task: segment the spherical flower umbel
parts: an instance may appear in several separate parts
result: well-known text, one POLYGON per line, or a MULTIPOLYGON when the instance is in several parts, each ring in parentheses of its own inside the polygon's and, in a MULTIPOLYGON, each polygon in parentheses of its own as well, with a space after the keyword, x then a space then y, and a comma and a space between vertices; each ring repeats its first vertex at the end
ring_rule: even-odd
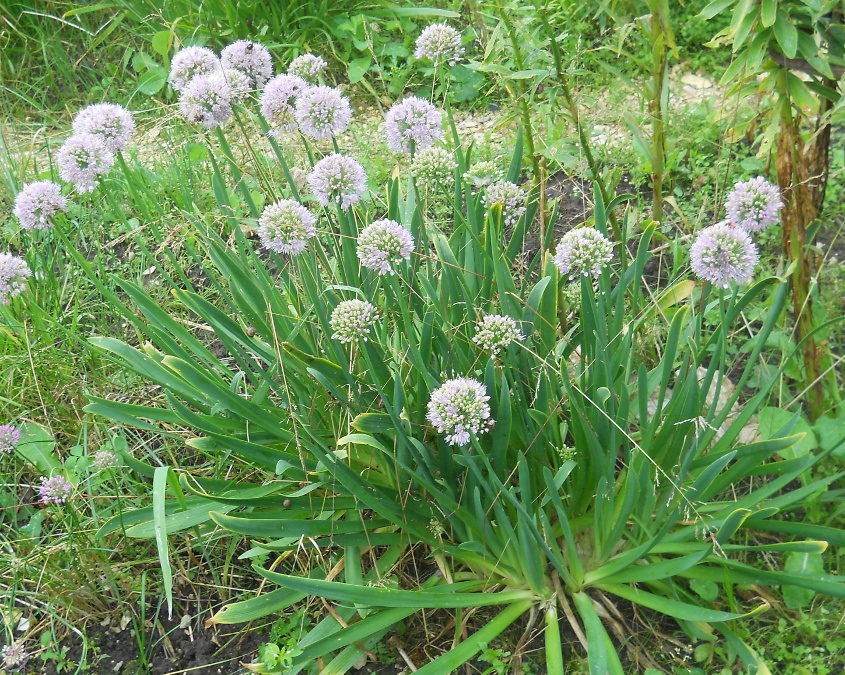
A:
POLYGON ((561 274, 567 275, 570 282, 578 277, 598 277, 601 273, 602 268, 609 264, 613 257, 613 245, 601 232, 591 227, 581 227, 569 231, 564 235, 559 243, 553 260, 561 274))
POLYGON ((333 153, 317 162, 308 177, 308 182, 312 192, 319 203, 323 206, 327 206, 333 202, 340 204, 342 210, 347 210, 351 204, 359 201, 366 192, 367 182, 367 177, 360 163, 349 156, 333 153))
POLYGON ((259 220, 258 235, 264 247, 281 254, 297 255, 303 252, 307 245, 307 240, 316 235, 316 216, 304 206, 293 200, 286 199, 267 205, 264 209, 259 220))
POLYGON ((232 116, 231 102, 233 93, 231 87, 225 78, 202 74, 194 77, 182 92, 179 104, 181 114, 189 122, 199 124, 207 130, 213 129, 227 122, 232 116))
POLYGON ((53 226, 53 218, 57 213, 67 211, 68 199, 62 195, 61 187, 55 183, 46 180, 33 182, 25 185, 16 197, 13 211, 23 230, 46 230, 53 226))
POLYGON ((722 288, 729 288, 731 282, 741 285, 750 281, 753 277, 759 254, 748 232, 727 222, 722 222, 704 229, 699 233, 690 249, 690 261, 693 272, 700 278, 722 288))
POLYGON ((415 179, 418 187, 422 189, 435 189, 440 186, 449 187, 454 183, 454 175, 457 164, 452 153, 443 148, 436 146, 432 146, 423 149, 416 153, 411 165, 411 172, 415 179))
POLYGON ((103 470, 116 466, 119 460, 116 454, 106 449, 96 451, 91 461, 91 465, 94 469, 103 470))
POLYGON ((489 210, 495 205, 501 206, 503 222, 507 226, 514 226, 526 211, 525 200, 525 192, 520 186, 508 181, 500 181, 490 185, 486 190, 485 203, 489 210))
POLYGON ((179 92, 183 91, 190 81, 196 76, 202 74, 208 74, 220 68, 220 61, 213 51, 205 47, 190 46, 179 51, 173 56, 168 80, 173 89, 179 92))
POLYGON ((479 347, 495 356, 501 351, 507 348, 512 342, 524 339, 524 337, 520 332, 516 321, 508 316, 489 314, 483 317, 476 325, 476 334, 472 339, 479 347))
POLYGON ((381 275, 392 274, 396 273, 393 266, 409 259, 414 247, 414 238, 410 231, 397 222, 389 219, 375 221, 364 228, 359 235, 358 240, 357 255, 363 267, 376 271, 381 275))
POLYGON ((208 79, 215 80, 222 79, 229 87, 231 91, 231 103, 242 103, 246 100, 248 93, 253 89, 251 80, 244 72, 231 68, 227 68, 214 71, 208 75, 208 79))
POLYGON ((88 133, 72 135, 62 146, 56 154, 56 160, 59 170, 59 174, 62 179, 73 184, 80 193, 92 192, 98 184, 98 177, 108 172, 115 160, 114 155, 106 146, 101 137, 88 133))
POLYGON ((90 133, 101 138, 106 147, 112 152, 116 152, 124 148, 131 140, 135 131, 135 123, 130 112, 121 106, 114 104, 104 103, 91 105, 80 111, 73 120, 72 128, 75 135, 90 133))
POLYGON ((378 318, 377 309, 371 303, 357 299, 341 301, 331 314, 330 325, 332 332, 332 337, 343 343, 353 342, 359 339, 367 341, 373 325, 378 318))
POLYGON ((453 66, 462 59, 465 50, 461 45, 461 34, 446 23, 429 25, 425 28, 416 40, 415 59, 428 58, 436 68, 446 63, 453 66))
POLYGON ((66 502, 72 491, 72 486, 63 475, 57 474, 51 477, 41 476, 41 484, 37 489, 40 496, 41 503, 46 504, 62 504, 66 502))
POLYGON ((33 274, 23 259, 7 253, 0 253, 0 305, 9 305, 12 299, 16 297, 22 293, 26 286, 26 280, 33 274))
POLYGON ((341 133, 346 130, 352 117, 352 113, 349 101, 338 89, 322 85, 309 87, 300 93, 296 100, 295 113, 295 118, 300 130, 304 135, 317 140, 326 140, 341 133))
POLYGON ((261 112, 271 129, 269 134, 277 137, 283 132, 293 131, 296 127, 294 116, 295 99, 309 85, 303 78, 291 75, 279 75, 270 80, 262 91, 260 98, 260 104, 261 112))
POLYGON ((778 222, 779 218, 779 211, 784 205, 780 197, 780 193, 777 187, 771 184, 764 177, 756 177, 744 182, 738 182, 728 195, 725 206, 727 214, 727 220, 733 225, 752 232, 759 232, 778 222))
POLYGON ((264 85, 273 75, 272 57, 266 47, 258 43, 247 40, 239 40, 222 50, 220 60, 223 68, 232 68, 240 71, 249 77, 254 89, 261 89, 264 85))
POLYGON ((464 179, 471 185, 476 188, 481 188, 492 184, 502 179, 503 175, 503 171, 496 162, 489 160, 475 162, 464 175, 464 179))
POLYGON ((307 53, 294 58, 289 65, 287 73, 291 76, 295 76, 301 78, 311 85, 318 84, 320 74, 326 69, 327 62, 320 56, 307 53))
POLYGON ((18 428, 12 425, 5 424, 0 426, 0 455, 12 453, 17 446, 21 439, 21 433, 18 428))
POLYGON ((392 106, 386 116, 386 126, 387 144, 390 149, 396 152, 410 153, 412 145, 415 151, 424 149, 432 145, 443 137, 442 122, 442 114, 431 102, 415 96, 410 96, 392 106))
POLYGON ((452 445, 466 445, 473 435, 481 434, 493 426, 494 422, 490 417, 489 397, 483 384, 473 378, 456 378, 447 381, 433 393, 428 405, 427 419, 431 422, 439 433, 444 434, 446 443, 452 445))
POLYGON ((4 645, 0 651, 0 664, 8 669, 13 669, 17 670, 19 666, 25 664, 29 657, 25 649, 23 640, 17 641, 13 641, 8 644, 4 645))

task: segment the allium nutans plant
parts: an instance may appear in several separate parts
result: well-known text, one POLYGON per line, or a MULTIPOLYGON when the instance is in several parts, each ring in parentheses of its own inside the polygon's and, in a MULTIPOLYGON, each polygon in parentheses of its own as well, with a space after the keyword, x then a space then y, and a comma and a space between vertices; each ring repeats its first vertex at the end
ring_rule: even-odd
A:
MULTIPOLYGON (((272 584, 260 596, 228 605, 212 619, 219 624, 249 622, 311 598, 322 598, 332 610, 303 637, 288 672, 347 672, 399 623, 423 609, 454 610, 457 625, 476 607, 468 635, 456 630, 453 648, 416 671, 423 675, 452 672, 520 620, 544 627, 547 673, 564 673, 561 629, 571 629, 585 647, 592 673, 623 674, 619 639, 627 636, 619 605, 633 604, 670 617, 697 640, 725 639, 750 671, 767 672, 734 630, 735 621, 766 608, 765 600, 741 600, 732 593, 734 585, 796 586, 845 598, 839 577, 757 569, 746 561, 761 552, 822 552, 830 543, 845 544, 843 532, 781 519, 838 476, 793 486, 822 455, 786 453, 799 438, 788 425, 771 440, 740 444, 739 433, 766 400, 777 377, 764 382, 738 415, 729 417, 787 300, 787 284, 775 277, 721 287, 683 277, 663 282, 662 292, 645 286, 653 222, 622 245, 606 246, 608 213, 622 202, 605 203, 596 189, 593 234, 541 242, 538 250, 527 247, 537 210, 537 190, 526 192, 524 213, 506 227, 501 203, 461 180, 469 162, 463 150, 455 150, 456 178, 450 190, 453 220, 445 231, 431 224, 410 176, 393 178, 382 189, 384 204, 370 198, 359 165, 343 160, 342 137, 320 144, 301 137, 321 170, 312 195, 291 185, 264 186, 275 195, 301 202, 317 216, 317 235, 306 237, 294 256, 244 236, 241 225, 258 223, 259 212, 240 220, 220 186, 243 176, 244 165, 226 167, 229 153, 210 142, 220 215, 182 204, 216 303, 197 293, 187 276, 173 282, 173 297, 221 342, 229 356, 221 360, 178 318, 158 307, 142 287, 120 279, 127 303, 91 277, 147 342, 139 349, 110 336, 96 339, 117 361, 167 391, 168 408, 93 399, 87 411, 154 432, 160 425, 193 429, 188 445, 242 466, 252 482, 207 480, 174 467, 149 467, 128 456, 126 463, 153 478, 153 507, 131 514, 130 536, 157 538, 166 582, 170 574, 165 533, 216 526, 251 540, 256 574, 272 584), (732 328, 750 302, 766 300, 771 309, 755 332, 727 405, 714 407, 731 362, 732 328), (414 247, 409 256, 388 251, 389 273, 364 265, 379 242, 365 236, 366 255, 359 255, 360 234, 375 222, 390 221, 398 239, 414 247), (438 572, 413 583, 396 566, 412 547, 429 555, 438 572), (656 322, 664 323, 666 337, 653 361, 638 357, 637 344, 656 322), (568 315, 561 300, 570 275, 580 286, 580 310, 568 315), (296 574, 285 559, 316 550, 321 555, 306 574, 296 574), (722 315, 715 328, 702 320, 701 308, 713 304, 722 315), (753 537, 756 530, 779 533, 779 542, 753 537), (717 591, 707 601, 695 591, 703 583, 717 591), (490 314, 511 319, 488 326, 490 314), (496 350, 485 336, 496 328, 496 350)), ((518 184, 523 148, 519 138, 506 180, 518 184)), ((284 175, 292 175, 284 152, 277 153, 284 175)), ((254 672, 284 672, 257 663, 254 672)))

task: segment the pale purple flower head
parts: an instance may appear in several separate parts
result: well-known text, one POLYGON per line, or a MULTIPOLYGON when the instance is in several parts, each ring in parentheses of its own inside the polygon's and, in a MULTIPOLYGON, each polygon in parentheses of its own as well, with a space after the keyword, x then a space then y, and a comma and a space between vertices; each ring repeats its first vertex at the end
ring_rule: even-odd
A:
POLYGON ((601 232, 591 227, 581 227, 569 231, 564 235, 559 243, 553 260, 561 274, 567 275, 570 281, 580 277, 598 277, 601 273, 602 268, 609 264, 613 257, 613 247, 611 243, 601 232))
POLYGON ((0 665, 4 666, 6 669, 17 670, 26 663, 29 657, 24 645, 24 640, 14 641, 3 646, 0 652, 0 665))
POLYGON ((759 232, 779 222, 779 211, 784 205, 781 200, 778 188, 770 183, 763 177, 757 177, 744 182, 738 182, 728 195, 725 206, 727 214, 727 220, 735 226, 753 232, 759 232))
POLYGON ((12 453, 17 446, 21 439, 21 433, 18 428, 12 425, 5 424, 0 426, 0 455, 12 453))
POLYGON ((245 101, 249 92, 253 89, 251 79, 241 71, 231 68, 217 69, 208 75, 208 78, 213 81, 220 79, 224 80, 231 90, 231 102, 240 104, 245 101))
POLYGON ((330 325, 332 332, 332 337, 343 343, 353 342, 359 339, 367 341, 372 326, 379 317, 375 306, 368 302, 357 299, 341 301, 332 313, 330 320, 330 325))
POLYGON ((757 249, 747 231, 728 222, 722 222, 701 230, 690 248, 690 261, 693 272, 700 278, 722 288, 728 288, 731 282, 741 285, 747 283, 753 278, 754 270, 759 258, 757 249))
POLYGON ((208 130, 213 129, 227 122, 232 116, 232 88, 224 78, 201 74, 194 77, 182 92, 179 105, 181 114, 187 121, 198 124, 208 130))
POLYGON ((433 393, 428 404, 427 418, 441 434, 446 433, 445 440, 448 445, 466 445, 470 440, 472 435, 477 435, 485 432, 495 424, 490 417, 491 413, 485 386, 477 380, 470 378, 456 378, 447 381, 433 393))
POLYGON ((27 230, 39 229, 46 230, 54 225, 52 219, 57 213, 67 211, 68 199, 62 195, 60 186, 49 180, 33 182, 25 185, 16 197, 13 212, 20 222, 22 229, 27 230))
POLYGON ((183 49, 175 54, 171 62, 169 77, 169 82, 173 89, 179 92, 183 91, 188 84, 196 75, 209 74, 221 67, 220 61, 213 51, 203 47, 191 46, 183 49))
POLYGON ((294 118, 295 101, 298 95, 309 86, 303 78, 287 74, 283 74, 275 77, 268 82, 261 94, 260 99, 261 112, 271 129, 269 134, 277 137, 283 132, 293 131, 296 127, 296 122, 294 118))
POLYGON ((359 235, 358 240, 357 255, 363 267, 376 271, 381 275, 394 274, 393 266, 409 259, 414 247, 414 238, 410 231, 397 222, 389 219, 375 221, 364 228, 359 235))
POLYGON ((73 120, 72 128, 75 135, 88 134, 99 136, 110 151, 116 152, 122 149, 130 142, 135 131, 135 123, 130 112, 121 106, 114 104, 105 103, 91 105, 80 111, 73 120))
POLYGON ((352 113, 349 101, 338 89, 322 85, 309 87, 300 93, 296 101, 295 118, 300 130, 304 135, 317 140, 326 140, 336 136, 346 130, 352 117, 352 113))
POLYGON ((354 203, 359 202, 367 190, 367 177, 361 165, 354 159, 345 155, 333 153, 318 161, 307 179, 312 192, 319 203, 323 206, 327 206, 332 202, 339 203, 342 209, 346 210, 354 203))
POLYGON ((107 148, 101 137, 88 133, 72 135, 62 146, 56 154, 56 160, 59 170, 59 174, 62 179, 73 184, 80 193, 92 192, 98 184, 97 178, 109 171, 115 160, 114 154, 107 148))
POLYGON ((392 106, 386 116, 386 126, 387 144, 390 149, 396 152, 410 153, 412 144, 415 150, 421 150, 432 145, 443 137, 441 113, 432 103, 416 96, 410 96, 392 106))
POLYGON ((471 340, 480 347, 495 356, 501 351, 507 348, 512 342, 524 339, 524 337, 520 332, 516 321, 512 317, 501 315, 487 314, 476 325, 476 334, 471 340))
POLYGON ((302 253, 307 245, 307 240, 316 235, 316 216, 304 206, 293 200, 282 200, 265 207, 259 220, 258 235, 264 247, 282 254, 297 255, 302 253))
POLYGON ((526 196, 525 192, 520 186, 508 181, 500 181, 492 184, 487 187, 485 198, 485 204, 489 210, 495 205, 501 206, 503 222, 507 226, 514 226, 526 210, 525 202, 526 196))
POLYGON ((37 489, 41 498, 40 501, 44 504, 64 504, 70 496, 72 491, 72 486, 64 476, 59 473, 51 477, 41 476, 41 484, 37 489))
POLYGON ((461 60, 465 50, 461 45, 462 39, 459 32, 446 23, 429 25, 425 28, 416 40, 416 49, 414 55, 416 59, 429 59, 435 67, 448 63, 451 67, 461 60))
POLYGON ((116 466, 119 460, 117 455, 113 452, 107 449, 97 450, 91 461, 91 465, 94 469, 103 470, 116 466))
POLYGON ((26 287, 26 280, 33 274, 23 259, 7 253, 0 253, 0 305, 9 305, 12 299, 16 297, 22 293, 26 287))
POLYGON ((306 81, 309 85, 314 85, 318 83, 320 75, 326 67, 326 62, 321 56, 310 54, 304 54, 295 58, 289 65, 287 73, 291 76, 299 77, 306 81))
POLYGON ((261 89, 264 85, 273 75, 272 57, 266 47, 261 44, 247 40, 239 40, 222 50, 220 60, 223 67, 239 70, 249 77, 254 89, 261 89))

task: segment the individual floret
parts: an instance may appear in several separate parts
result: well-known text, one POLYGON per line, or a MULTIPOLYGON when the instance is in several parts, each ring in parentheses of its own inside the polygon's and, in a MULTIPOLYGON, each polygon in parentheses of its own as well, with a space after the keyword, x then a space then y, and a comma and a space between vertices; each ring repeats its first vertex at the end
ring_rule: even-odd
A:
POLYGON ((62 179, 73 184, 80 193, 92 192, 98 184, 98 177, 108 172, 111 168, 115 160, 114 154, 107 148, 101 137, 88 133, 72 135, 62 146, 56 154, 56 162, 59 169, 59 174, 62 179))
POLYGON ((410 153, 412 148, 415 152, 431 146, 443 137, 442 122, 442 114, 431 102, 415 96, 410 96, 392 106, 386 116, 386 126, 387 144, 390 149, 396 152, 410 153))
POLYGON ((358 240, 357 255, 363 267, 376 271, 381 275, 395 274, 394 266, 410 259, 410 255, 414 248, 414 238, 410 231, 397 222, 389 219, 375 221, 363 229, 359 235, 358 240))
POLYGON ((269 134, 275 137, 279 137, 281 133, 296 130, 296 122, 294 117, 296 97, 309 86, 303 78, 291 75, 279 75, 270 80, 266 85, 261 94, 260 101, 261 112, 271 129, 269 134))
POLYGON ((371 303, 357 299, 340 302, 332 313, 330 320, 330 325, 332 332, 332 337, 343 343, 347 343, 359 340, 367 341, 373 325, 378 318, 377 310, 371 303))
POLYGON ((182 92, 196 75, 209 74, 221 67, 220 61, 213 51, 203 47, 191 46, 178 51, 172 59, 168 81, 175 91, 182 92))
POLYGON ((47 230, 54 225, 53 218, 57 213, 67 211, 68 199, 62 195, 61 187, 55 183, 46 180, 33 182, 25 185, 16 197, 13 212, 20 222, 22 229, 27 230, 47 230))
POLYGON ((493 424, 485 386, 477 380, 470 378, 456 378, 447 381, 432 394, 428 407, 427 419, 431 422, 439 433, 446 434, 444 440, 448 445, 467 445, 471 438, 487 431, 493 424))
POLYGON ((333 153, 318 161, 307 179, 312 192, 319 203, 323 206, 327 206, 331 203, 338 203, 343 210, 347 210, 352 204, 358 202, 366 192, 367 184, 367 177, 360 163, 349 156, 333 153))
POLYGON ((5 454, 9 454, 13 452, 21 440, 21 433, 19 429, 12 425, 5 424, 0 426, 0 455, 5 454))
POLYGON ((217 77, 210 75, 196 75, 183 91, 180 100, 180 112, 187 121, 198 124, 208 130, 214 129, 228 121, 232 116, 232 89, 225 78, 217 77))
POLYGON ((525 200, 526 196, 524 191, 520 186, 508 181, 500 181, 490 185, 486 190, 485 203, 489 210, 496 205, 501 206, 503 222, 507 226, 514 226, 526 211, 525 200))
POLYGON ((289 75, 298 77, 303 79, 310 85, 314 85, 318 84, 320 75, 326 67, 327 63, 321 56, 310 54, 304 54, 295 58, 290 64, 287 71, 289 75))
POLYGON ((100 137, 105 145, 110 151, 115 152, 122 150, 131 140, 135 131, 135 123, 130 112, 121 106, 114 104, 104 103, 91 105, 81 110, 73 120, 72 128, 75 135, 90 134, 100 137))
POLYGON ((262 44, 247 40, 239 40, 223 49, 220 60, 223 68, 232 68, 240 71, 249 77, 253 89, 261 89, 264 85, 273 75, 272 58, 269 51, 262 44))
POLYGON ((0 305, 9 305, 12 299, 21 294, 26 289, 26 280, 33 274, 23 259, 7 253, 0 253, 0 305))
POLYGON ((465 50, 461 45, 462 39, 459 32, 446 23, 429 25, 425 28, 416 40, 415 59, 428 59, 437 67, 447 63, 452 67, 461 60, 465 50))
POLYGON ((345 131, 351 121, 352 113, 349 101, 338 89, 322 85, 305 88, 296 99, 295 118, 300 130, 304 135, 317 140, 327 140, 345 131))
POLYGON ((443 148, 436 146, 432 146, 423 149, 416 153, 411 165, 411 172, 415 179, 418 187, 423 190, 431 190, 440 187, 450 187, 454 182, 454 176, 457 164, 452 153, 443 148))
POLYGON ((281 254, 297 255, 303 252, 307 245, 307 240, 316 235, 316 216, 304 206, 293 200, 286 199, 266 206, 259 220, 258 235, 264 247, 281 254))
POLYGON ((729 288, 731 282, 741 285, 749 282, 753 277, 759 254, 748 232, 727 222, 723 222, 706 228, 699 233, 690 249, 690 261, 693 272, 700 278, 722 288, 729 288))
POLYGON ((763 177, 756 177, 744 182, 738 182, 728 195, 725 206, 727 214, 727 220, 735 226, 753 232, 759 232, 779 222, 779 211, 784 205, 781 200, 778 188, 771 184, 763 177))
POLYGON ((516 321, 512 317, 501 315, 487 314, 476 325, 476 334, 472 339, 479 347, 495 356, 501 351, 506 349, 512 342, 524 339, 524 337, 520 332, 516 321))
POLYGON ((41 476, 41 484, 37 489, 40 496, 41 503, 46 504, 62 504, 66 502, 70 496, 72 491, 72 486, 64 476, 59 473, 51 477, 41 476))
POLYGON ((598 277, 604 267, 610 263, 613 257, 613 247, 611 242, 600 232, 594 228, 588 227, 582 227, 568 231, 559 242, 554 258, 554 262, 561 274, 566 275, 571 282, 579 277, 598 277))

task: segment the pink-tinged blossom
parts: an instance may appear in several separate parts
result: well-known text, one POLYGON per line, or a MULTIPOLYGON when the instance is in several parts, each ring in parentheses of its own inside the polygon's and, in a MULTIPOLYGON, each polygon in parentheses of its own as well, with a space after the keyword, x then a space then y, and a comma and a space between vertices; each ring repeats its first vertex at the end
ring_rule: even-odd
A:
POLYGON ((366 192, 367 186, 367 177, 361 165, 354 159, 345 155, 333 153, 318 161, 307 179, 312 192, 319 203, 323 206, 327 206, 332 203, 338 203, 343 210, 347 210, 352 204, 358 202, 366 192))
POLYGON ((495 356, 501 351, 507 348, 512 342, 523 340, 524 336, 520 332, 516 321, 512 317, 501 315, 487 314, 476 325, 476 334, 471 340, 480 347, 495 356))
POLYGON ((92 468, 99 470, 103 470, 114 467, 119 463, 119 459, 115 453, 108 450, 98 450, 94 455, 91 461, 92 468))
POLYGON ((231 68, 217 70, 209 74, 208 78, 213 81, 220 79, 224 80, 231 90, 231 102, 239 104, 245 101, 249 92, 252 90, 252 82, 250 78, 241 71, 231 68))
POLYGON ((15 641, 13 641, 3 646, 0 650, 0 665, 7 669, 10 669, 10 672, 19 670, 27 661, 29 656, 25 648, 23 640, 15 641))
POLYGON ((54 225, 53 218, 57 213, 67 211, 68 199, 62 195, 61 187, 55 183, 46 180, 33 182, 25 185, 16 197, 13 212, 20 222, 22 229, 27 230, 47 230, 54 225))
POLYGON ((9 454, 13 452, 21 440, 21 433, 18 428, 12 425, 5 424, 0 426, 0 455, 5 454, 9 454))
POLYGON ((465 51, 461 44, 462 38, 459 32, 446 23, 429 25, 425 28, 416 40, 415 59, 428 59, 437 67, 446 63, 453 67, 461 59, 465 51))
POLYGON ((13 299, 22 293, 26 287, 27 279, 33 274, 23 259, 7 253, 0 253, 0 305, 9 305, 13 299))
POLYGON ((215 77, 211 75, 196 75, 182 92, 179 105, 181 114, 187 121, 197 124, 208 130, 214 129, 228 121, 232 116, 232 90, 225 78, 215 77))
POLYGON ((326 62, 321 56, 310 54, 304 54, 295 58, 289 65, 287 73, 291 76, 299 77, 306 81, 309 85, 314 85, 318 83, 320 75, 326 67, 326 62))
POLYGON ((701 230, 690 249, 690 261, 693 272, 700 278, 722 288, 729 288, 731 282, 741 285, 749 282, 753 277, 759 254, 748 232, 727 222, 722 222, 701 230))
POLYGON ((507 226, 514 226, 526 210, 525 202, 526 196, 525 191, 517 185, 508 181, 500 181, 487 186, 485 198, 485 204, 489 210, 496 205, 501 206, 503 222, 507 226))
POLYGON ((104 103, 91 105, 81 110, 73 120, 72 127, 74 135, 91 134, 100 137, 107 148, 112 152, 116 152, 124 148, 131 140, 135 131, 135 123, 130 112, 121 106, 114 104, 104 103))
POLYGON ((343 343, 347 343, 359 340, 367 341, 372 326, 379 317, 375 306, 368 302, 356 299, 340 302, 333 312, 330 319, 330 325, 332 332, 332 337, 343 343))
POLYGON ((445 442, 450 445, 467 445, 472 437, 488 431, 494 424, 492 418, 485 386, 477 380, 470 378, 456 378, 447 381, 432 394, 428 407, 427 418, 440 434, 445 434, 445 442))
POLYGON ((396 152, 410 153, 412 145, 415 151, 423 149, 432 145, 443 137, 441 112, 430 102, 415 96, 410 96, 392 106, 386 116, 386 128, 387 144, 390 149, 396 152))
POLYGON ((98 184, 98 177, 108 172, 111 168, 115 160, 114 154, 107 148, 101 137, 88 133, 72 135, 62 146, 56 154, 56 160, 59 170, 59 174, 62 179, 73 184, 80 193, 92 192, 98 184))
POLYGON ((352 113, 349 101, 338 89, 322 85, 307 88, 300 93, 296 101, 295 112, 295 118, 300 130, 304 135, 317 140, 326 140, 338 135, 347 129, 352 117, 352 113))
POLYGON ((57 474, 51 477, 41 476, 41 484, 37 489, 40 496, 40 502, 44 504, 62 504, 66 502, 70 496, 72 491, 72 486, 65 477, 60 474, 57 474))
POLYGON ((272 58, 269 51, 262 44, 246 40, 239 40, 223 49, 220 60, 223 67, 239 70, 249 77, 254 89, 261 89, 264 85, 273 75, 272 58))
POLYGON ((191 46, 178 51, 172 59, 168 81, 175 91, 182 92, 196 75, 208 75, 221 67, 220 61, 213 51, 203 47, 191 46))
POLYGON ((294 116, 296 97, 309 86, 303 78, 291 75, 279 75, 270 80, 262 91, 260 98, 260 104, 261 112, 271 129, 269 134, 276 137, 285 132, 296 130, 296 121, 294 116))
POLYGON ((570 281, 574 280, 579 277, 598 277, 604 267, 610 263, 613 257, 613 247, 611 243, 601 232, 591 227, 581 227, 569 231, 564 235, 559 243, 553 261, 562 275, 566 275, 570 281))
POLYGON ((316 235, 316 216, 304 206, 293 200, 282 200, 265 207, 259 220, 258 235, 264 247, 281 254, 297 255, 302 253, 306 248, 308 240, 316 235))
POLYGON ((779 222, 779 210, 784 206, 778 188, 770 183, 763 177, 756 177, 744 182, 738 182, 728 195, 725 206, 727 214, 727 219, 731 224, 751 232, 759 232, 779 222))
POLYGON ((410 255, 414 248, 414 238, 410 231, 397 222, 389 219, 375 221, 364 228, 358 237, 357 255, 363 267, 376 271, 381 275, 395 274, 394 266, 410 259, 410 255))

